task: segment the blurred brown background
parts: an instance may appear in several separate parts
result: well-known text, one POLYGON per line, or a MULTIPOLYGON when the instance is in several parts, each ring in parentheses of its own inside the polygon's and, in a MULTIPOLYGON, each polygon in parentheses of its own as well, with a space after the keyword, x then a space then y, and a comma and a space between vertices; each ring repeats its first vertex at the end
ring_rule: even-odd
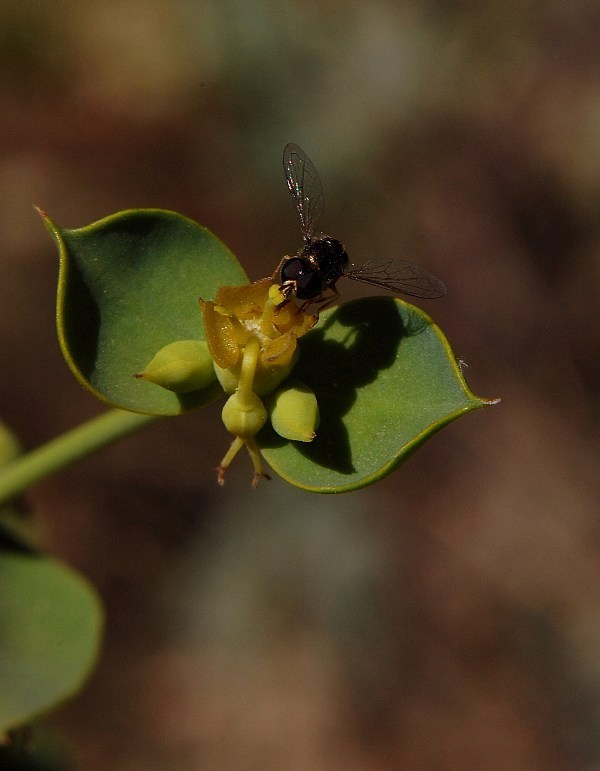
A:
POLYGON ((299 248, 299 231, 281 170, 281 150, 288 140, 301 144, 319 167, 328 200, 322 228, 343 240, 352 258, 401 256, 426 265, 448 283, 448 296, 425 307, 445 330, 476 394, 503 397, 500 406, 466 416, 436 436, 390 478, 368 490, 338 497, 306 495, 277 479, 251 491, 246 457, 237 462, 223 491, 215 483, 214 467, 229 441, 219 422, 220 405, 154 426, 30 491, 28 498, 42 543, 85 573, 104 595, 108 617, 103 659, 85 691, 47 723, 64 737, 75 769, 88 771, 195 770, 388 771, 395 769, 592 769, 600 766, 600 629, 598 495, 598 403, 600 235, 600 6, 597 1, 468 2, 132 0, 108 2, 22 0, 0 3, 0 280, 2 369, 0 414, 31 448, 103 410, 74 380, 61 358, 54 335, 55 250, 31 207, 40 204, 62 225, 76 228, 123 208, 153 206, 178 210, 212 229, 233 249, 254 279, 269 274, 282 255, 299 248))

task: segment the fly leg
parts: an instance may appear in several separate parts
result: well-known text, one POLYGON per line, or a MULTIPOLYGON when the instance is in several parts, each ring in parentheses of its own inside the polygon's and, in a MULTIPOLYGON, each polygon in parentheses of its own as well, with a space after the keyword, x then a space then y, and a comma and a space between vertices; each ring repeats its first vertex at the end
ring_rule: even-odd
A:
POLYGON ((311 299, 306 301, 300 306, 300 310, 304 312, 313 304, 317 304, 318 307, 312 312, 317 316, 338 299, 340 295, 335 286, 330 286, 331 294, 328 296, 324 296, 323 293, 316 299, 311 299))

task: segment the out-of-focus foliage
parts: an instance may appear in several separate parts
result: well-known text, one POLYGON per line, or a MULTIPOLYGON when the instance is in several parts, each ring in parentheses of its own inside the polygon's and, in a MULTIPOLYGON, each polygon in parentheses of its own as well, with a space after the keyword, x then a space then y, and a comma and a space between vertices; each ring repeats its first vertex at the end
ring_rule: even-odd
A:
MULTIPOLYGON (((52 557, 38 552, 26 536, 23 519, 14 505, 4 505, 0 511, 0 750, 9 752, 11 748, 3 746, 8 732, 25 726, 65 701, 82 687, 97 659, 102 632, 103 614, 97 595, 82 577, 52 557)), ((0 427, 0 470, 20 455, 19 441, 3 423, 0 427)), ((0 753, 0 766, 8 768, 19 767, 8 764, 8 758, 0 753)), ((23 764, 27 765, 28 757, 23 757, 23 764)))
POLYGON ((0 531, 0 609, 3 618, 0 672, 0 730, 14 729, 31 722, 60 704, 79 690, 89 675, 97 659, 101 637, 102 611, 95 593, 82 578, 53 558, 6 545, 7 537, 4 528, 0 531))

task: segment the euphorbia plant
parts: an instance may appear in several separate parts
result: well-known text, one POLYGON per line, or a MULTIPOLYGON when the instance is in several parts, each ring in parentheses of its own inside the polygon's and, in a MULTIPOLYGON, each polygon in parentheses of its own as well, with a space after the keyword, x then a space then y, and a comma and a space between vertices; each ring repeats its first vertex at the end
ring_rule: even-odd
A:
MULTIPOLYGON (((43 217, 60 250, 60 271, 57 317, 60 343, 66 359, 79 381, 104 401, 122 412, 112 414, 114 436, 128 432, 155 416, 177 415, 202 406, 227 393, 231 394, 224 408, 225 425, 250 452, 254 463, 254 482, 264 472, 261 455, 275 472, 294 485, 313 492, 338 493, 361 488, 389 474, 427 438, 458 416, 492 402, 472 395, 443 333, 423 310, 394 297, 365 298, 325 310, 319 317, 291 302, 282 306, 277 280, 264 279, 251 284, 235 257, 212 233, 179 214, 161 210, 135 210, 118 213, 79 230, 62 229, 43 217), (303 441, 281 425, 293 423, 294 416, 315 424, 304 426, 312 441, 303 441), (234 426, 244 410, 254 422, 251 427, 234 426), (319 427, 309 393, 314 394, 320 417, 319 427)), ((218 468, 221 481, 229 459, 218 468)), ((223 455, 215 446, 215 463, 223 455)))
POLYGON ((222 485, 227 467, 241 448, 246 447, 253 463, 253 485, 264 475, 263 456, 274 470, 292 484, 311 491, 338 493, 366 486, 392 471, 425 439, 463 413, 494 402, 472 395, 443 333, 422 310, 399 299, 371 298, 327 309, 338 296, 336 281, 343 276, 428 299, 445 294, 443 282, 417 266, 399 261, 378 262, 354 270, 340 241, 313 231, 324 202, 321 180, 312 162, 296 144, 284 148, 284 173, 299 219, 304 244, 295 257, 285 257, 272 277, 251 283, 235 257, 212 233, 177 213, 153 209, 124 211, 77 230, 61 228, 40 212, 59 249, 60 265, 57 309, 58 337, 67 363, 83 385, 116 410, 67 435, 8 469, 0 479, 0 502, 37 479, 157 417, 180 414, 229 393, 222 415, 226 428, 236 437, 216 469, 222 485))
MULTIPOLYGON (((423 310, 394 297, 371 297, 328 308, 321 289, 335 289, 335 269, 315 290, 306 288, 303 263, 292 257, 280 274, 251 283, 237 259, 215 235, 182 215, 160 209, 126 210, 79 229, 61 228, 40 212, 59 250, 60 263, 57 307, 58 336, 65 359, 80 383, 112 408, 105 414, 26 455, 11 458, 0 469, 0 503, 4 505, 34 482, 156 419, 188 412, 227 395, 222 418, 234 441, 213 442, 218 481, 223 484, 227 467, 243 447, 250 453, 255 486, 268 467, 291 484, 312 492, 339 493, 360 489, 384 477, 402 463, 423 441, 460 415, 494 402, 473 395, 443 333, 423 310)), ((14 688, 15 698, 2 702, 7 679, 20 669, 0 666, 0 728, 11 728, 66 696, 88 671, 100 628, 96 597, 81 598, 80 585, 66 577, 67 593, 79 597, 78 611, 89 631, 78 665, 37 699, 28 699, 27 688, 14 688)), ((13 588, 19 583, 23 565, 14 566, 15 541, 0 530, 0 575, 11 575, 13 588)), ((299 254, 303 260, 314 245, 303 204, 312 202, 290 184, 303 227, 305 246, 299 254)), ((430 296, 438 292, 437 280, 416 268, 416 280, 433 280, 430 296)), ((34 586, 43 587, 43 574, 36 574, 34 586)), ((23 664, 41 657, 36 650, 23 664)), ((15 630, 20 625, 18 612, 13 617, 15 630)), ((18 633, 13 653, 18 658, 18 633)))

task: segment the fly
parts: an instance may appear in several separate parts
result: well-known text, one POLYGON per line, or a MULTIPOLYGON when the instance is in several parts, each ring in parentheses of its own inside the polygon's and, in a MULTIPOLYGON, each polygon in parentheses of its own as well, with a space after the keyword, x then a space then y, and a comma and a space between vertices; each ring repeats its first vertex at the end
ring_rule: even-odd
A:
POLYGON ((283 258, 274 275, 274 280, 280 281, 279 289, 285 298, 284 303, 294 298, 302 302, 305 309, 315 302, 319 304, 318 312, 339 297, 336 285, 339 278, 344 277, 395 292, 427 299, 443 296, 447 290, 442 281, 421 267, 399 259, 383 260, 372 259, 359 267, 350 265, 348 256, 340 241, 324 234, 314 235, 314 227, 324 207, 324 196, 321 180, 314 165, 303 150, 297 145, 290 143, 284 148, 283 159, 284 172, 299 220, 304 244, 296 256, 283 258))

